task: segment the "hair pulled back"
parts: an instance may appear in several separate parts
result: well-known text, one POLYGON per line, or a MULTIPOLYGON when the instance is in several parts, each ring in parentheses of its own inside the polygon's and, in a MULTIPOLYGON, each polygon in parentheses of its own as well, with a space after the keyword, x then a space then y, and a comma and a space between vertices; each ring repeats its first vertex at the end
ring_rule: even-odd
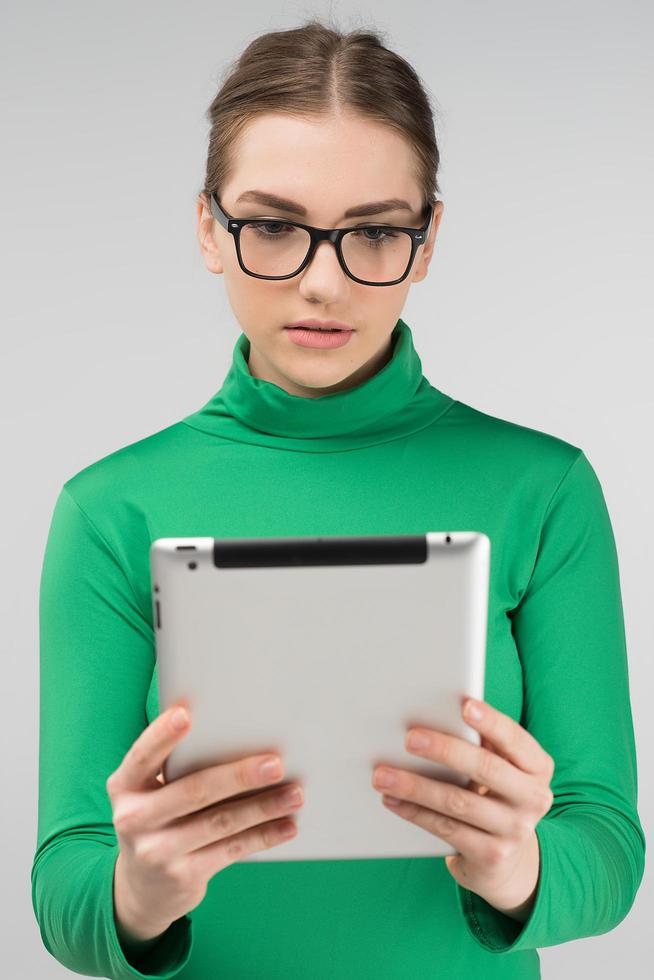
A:
POLYGON ((254 117, 263 113, 283 113, 305 119, 346 112, 392 127, 408 141, 413 150, 415 165, 414 176, 422 190, 422 205, 433 204, 441 192, 437 179, 440 159, 435 133, 433 109, 428 94, 414 69, 405 59, 385 46, 380 31, 362 27, 347 33, 313 18, 297 28, 266 33, 255 38, 228 69, 206 115, 211 123, 204 186, 200 193, 207 197, 213 192, 218 198, 233 173, 240 134, 254 117))

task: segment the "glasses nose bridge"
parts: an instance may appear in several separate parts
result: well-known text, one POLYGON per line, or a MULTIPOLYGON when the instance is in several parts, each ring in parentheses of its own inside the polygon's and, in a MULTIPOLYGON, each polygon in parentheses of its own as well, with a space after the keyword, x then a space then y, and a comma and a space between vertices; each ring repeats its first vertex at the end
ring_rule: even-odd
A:
POLYGON ((309 250, 309 255, 307 259, 307 265, 309 265, 313 259, 319 244, 324 241, 330 241, 333 245, 340 265, 340 258, 339 249, 340 251, 339 238, 342 237, 338 229, 319 229, 317 228, 312 230, 312 241, 309 250))

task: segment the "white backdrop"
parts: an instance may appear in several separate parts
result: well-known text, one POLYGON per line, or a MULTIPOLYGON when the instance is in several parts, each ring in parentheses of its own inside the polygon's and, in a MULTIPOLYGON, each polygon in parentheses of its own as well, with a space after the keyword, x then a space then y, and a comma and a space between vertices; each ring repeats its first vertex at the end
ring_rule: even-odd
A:
MULTIPOLYGON (((652 297, 654 132, 652 127, 654 6, 646 0, 515 2, 387 2, 340 4, 165 2, 3 2, 0 53, 2 332, 1 429, 4 477, 0 483, 6 524, 1 541, 4 705, 1 908, 4 974, 14 980, 71 975, 43 949, 30 902, 30 870, 36 839, 38 739, 38 587, 43 551, 54 501, 62 482, 92 461, 174 422, 204 404, 224 378, 238 330, 220 278, 206 272, 195 235, 195 199, 203 181, 208 125, 204 116, 225 66, 256 34, 296 26, 310 15, 333 15, 345 30, 368 24, 387 33, 389 46, 413 63, 438 107, 437 132, 442 159, 439 177, 445 208, 428 277, 411 288, 402 316, 410 324, 425 373, 434 385, 482 411, 548 432, 582 447, 599 475, 610 512, 620 561, 639 772, 639 811, 647 835, 652 813, 652 616, 653 540, 644 533, 652 519, 654 314, 652 297)), ((583 975, 637 979, 647 974, 653 904, 651 875, 647 871, 634 905, 625 921, 608 934, 541 950, 543 976, 566 980, 583 975)))

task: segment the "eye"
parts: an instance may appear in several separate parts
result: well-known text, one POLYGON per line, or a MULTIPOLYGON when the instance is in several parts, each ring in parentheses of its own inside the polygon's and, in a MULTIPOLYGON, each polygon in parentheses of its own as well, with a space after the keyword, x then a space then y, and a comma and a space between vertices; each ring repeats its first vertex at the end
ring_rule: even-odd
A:
POLYGON ((398 234, 382 226, 368 226, 358 229, 352 233, 355 238, 360 238, 363 244, 369 247, 383 247, 398 238, 398 234), (365 237, 370 233, 379 237, 365 237))
POLYGON ((293 226, 280 221, 268 221, 253 223, 245 227, 252 230, 261 237, 265 237, 269 238, 276 237, 281 237, 281 235, 291 233, 296 230, 293 226), (279 231, 279 229, 286 229, 286 231, 279 231), (270 231, 271 227, 274 230, 270 231))

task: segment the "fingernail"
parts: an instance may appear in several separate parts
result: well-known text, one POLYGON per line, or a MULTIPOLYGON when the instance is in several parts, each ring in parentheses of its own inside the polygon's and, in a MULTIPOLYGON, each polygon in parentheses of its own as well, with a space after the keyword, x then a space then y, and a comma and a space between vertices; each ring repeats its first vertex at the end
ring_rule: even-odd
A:
POLYGON ((375 775, 375 782, 378 787, 384 787, 384 788, 392 786, 396 781, 396 776, 393 771, 386 769, 380 769, 375 775))
POLYGON ((281 775, 281 764, 279 759, 277 756, 268 758, 260 764, 259 769, 261 776, 265 778, 274 778, 281 775))
POLYGON ((428 747, 430 741, 428 736, 421 732, 414 732, 409 733, 408 742, 408 747, 412 749, 423 749, 428 747))
POLYGON ((464 706, 464 713, 467 718, 477 721, 481 720, 483 714, 481 706, 476 701, 469 699, 464 706))
POLYGON ((182 708, 177 708, 174 712, 172 716, 172 723, 174 728, 178 730, 183 729, 186 724, 188 719, 188 715, 186 711, 182 708))

